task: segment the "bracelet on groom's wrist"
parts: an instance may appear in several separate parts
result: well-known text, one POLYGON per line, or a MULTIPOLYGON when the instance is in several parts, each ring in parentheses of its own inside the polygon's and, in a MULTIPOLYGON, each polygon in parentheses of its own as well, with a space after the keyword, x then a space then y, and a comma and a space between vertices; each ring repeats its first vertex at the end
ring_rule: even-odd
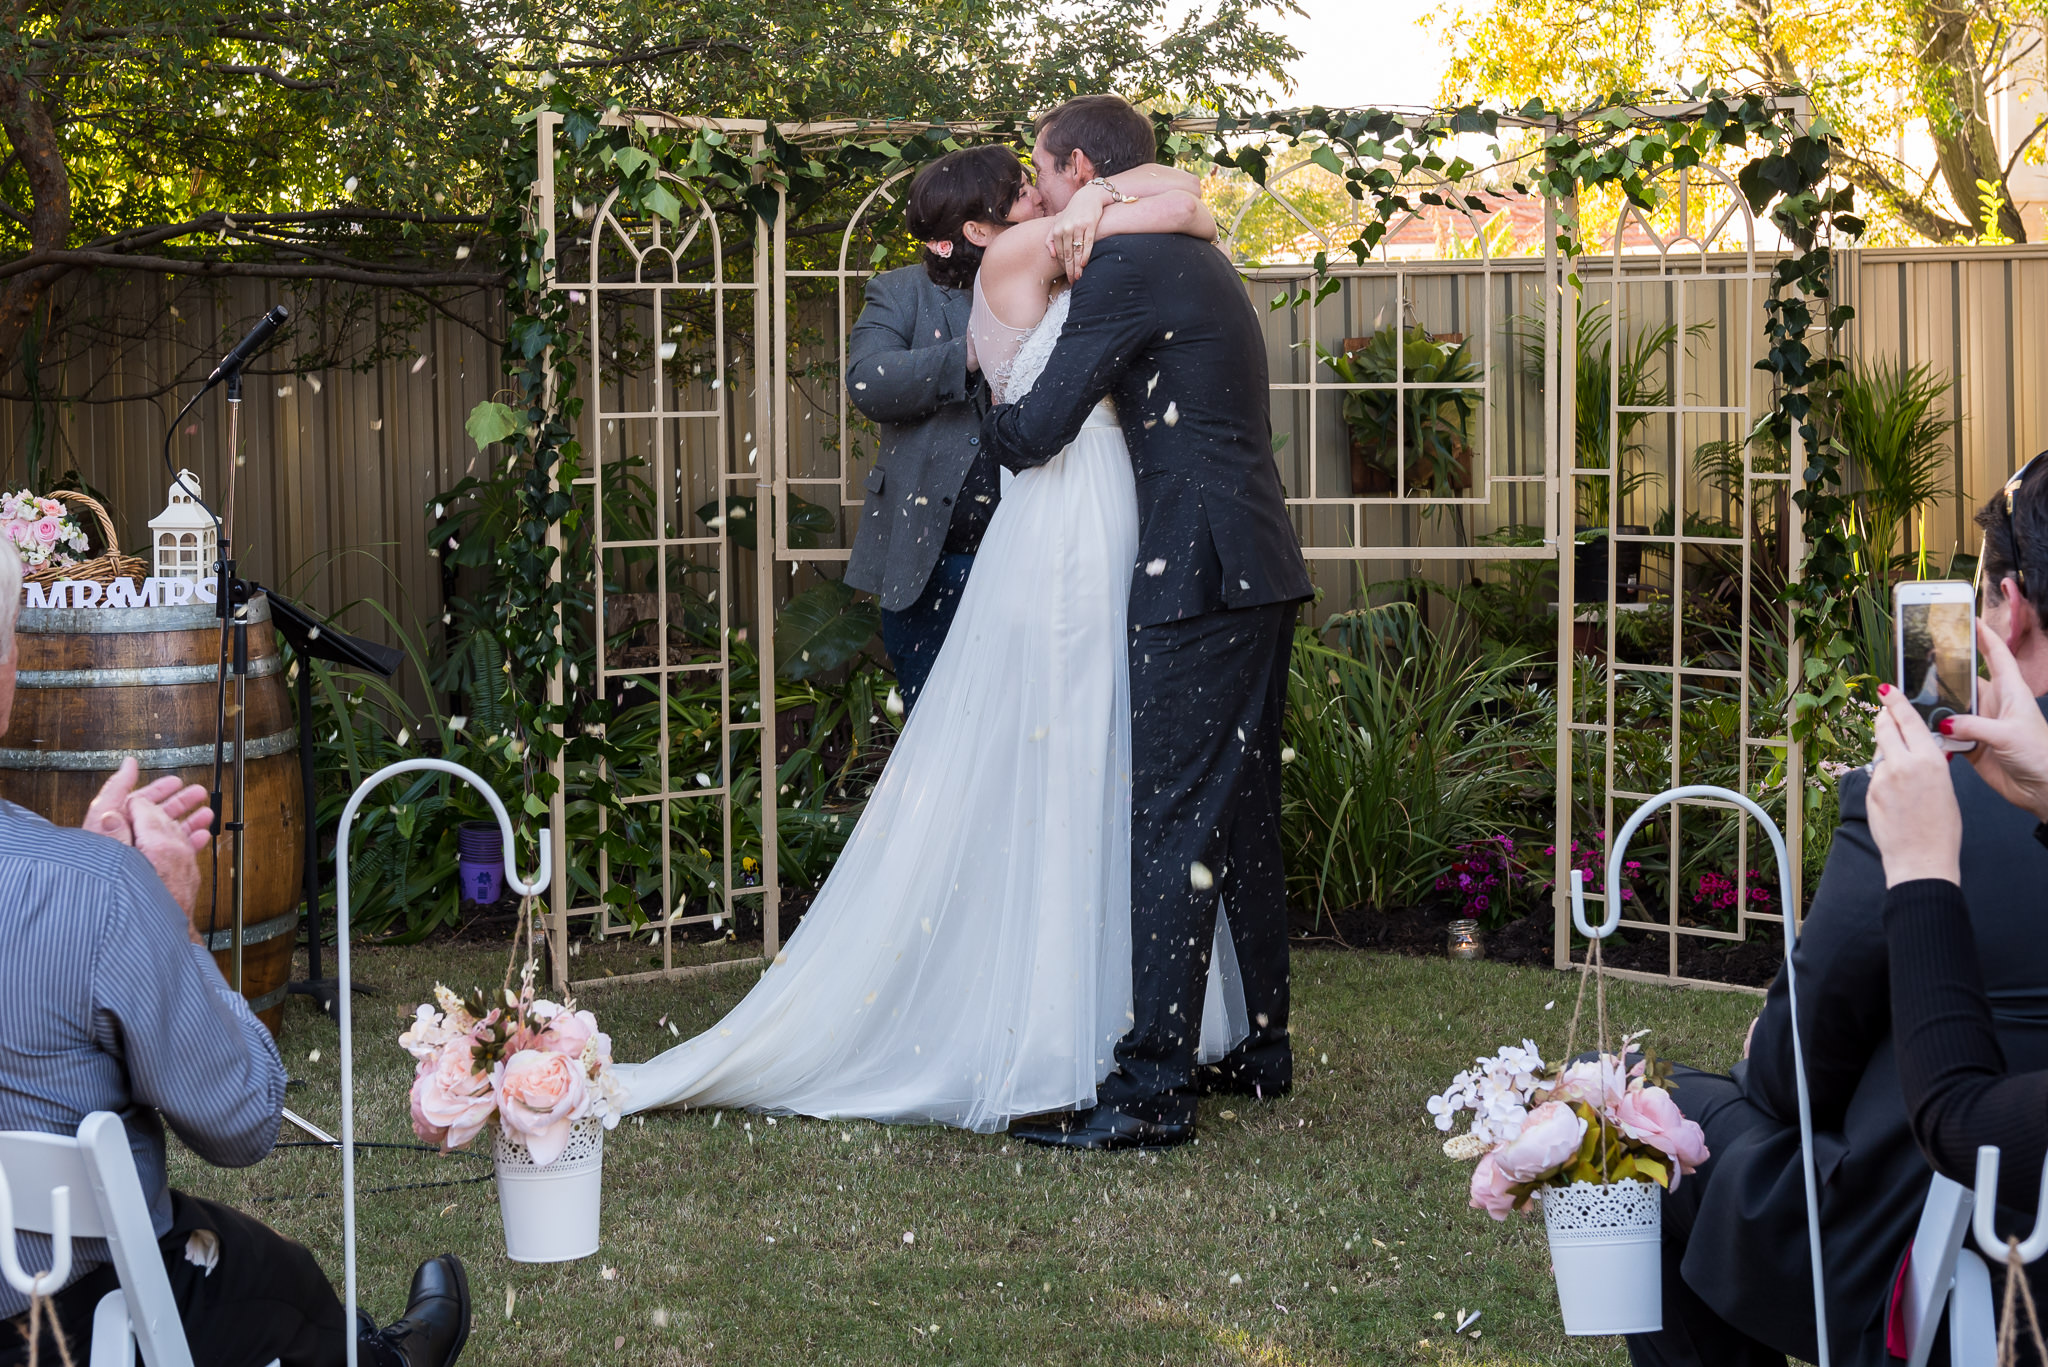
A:
POLYGON ((1091 186, 1103 189, 1111 198, 1112 202, 1120 204, 1135 203, 1138 197, 1123 193, 1106 178, 1099 176, 1087 183, 1091 186))

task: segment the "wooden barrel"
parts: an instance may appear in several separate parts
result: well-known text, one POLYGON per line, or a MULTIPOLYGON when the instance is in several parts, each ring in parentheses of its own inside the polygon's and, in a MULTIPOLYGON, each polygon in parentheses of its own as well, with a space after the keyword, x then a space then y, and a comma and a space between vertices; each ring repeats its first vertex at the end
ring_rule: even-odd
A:
MULTIPOLYGON (((125 757, 138 758, 144 784, 169 772, 211 786, 220 628, 210 603, 177 606, 103 609, 25 609, 17 630, 17 688, 10 727, 0 738, 0 795, 63 826, 79 825, 94 794, 125 757)), ((305 819, 295 728, 267 600, 259 595, 250 604, 246 793, 248 805, 244 908, 244 996, 274 1034, 279 1029, 299 918, 305 819)), ((225 975, 231 974, 230 887, 234 842, 221 839, 219 912, 209 920, 214 862, 210 848, 199 856, 201 880, 195 920, 225 975)), ((224 774, 225 802, 232 817, 232 768, 224 774)), ((234 718, 230 712, 227 754, 232 759, 234 718)), ((231 678, 227 706, 235 704, 231 678)))

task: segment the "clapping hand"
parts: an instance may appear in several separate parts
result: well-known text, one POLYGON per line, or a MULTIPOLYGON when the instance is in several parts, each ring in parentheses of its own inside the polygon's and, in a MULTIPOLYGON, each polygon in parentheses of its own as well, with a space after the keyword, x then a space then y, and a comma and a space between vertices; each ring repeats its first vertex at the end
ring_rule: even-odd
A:
POLYGON ((194 853, 204 849, 210 839, 209 827, 212 817, 207 790, 199 784, 182 785, 174 774, 159 778, 138 791, 139 763, 132 757, 124 760, 90 803, 81 829, 133 846, 137 843, 130 811, 131 801, 142 801, 160 809, 169 821, 181 825, 194 853))
MULTIPOLYGON (((187 920, 187 930, 196 944, 202 940, 189 923, 195 909, 200 878, 196 855, 198 846, 205 844, 206 831, 199 830, 196 841, 186 822, 172 818, 166 805, 160 805, 137 794, 130 801, 127 814, 135 848, 147 858, 187 920)), ((203 814, 210 821, 210 809, 203 814)))
POLYGON ((2038 819, 2048 819, 2048 723, 2005 643, 1980 620, 1977 624, 1978 645, 1991 676, 1978 682, 1978 705, 1976 714, 1957 714, 1944 723, 1944 733, 1956 739, 1976 741, 1975 749, 1965 753, 1981 777, 2010 803, 2034 813, 2038 819))

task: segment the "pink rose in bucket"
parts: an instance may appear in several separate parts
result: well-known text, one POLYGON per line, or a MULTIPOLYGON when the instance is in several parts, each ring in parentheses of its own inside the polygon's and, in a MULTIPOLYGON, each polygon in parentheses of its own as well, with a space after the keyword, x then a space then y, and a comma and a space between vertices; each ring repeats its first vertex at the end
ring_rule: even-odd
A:
POLYGON ((1501 1172, 1492 1153, 1481 1157, 1472 1175, 1470 1186, 1470 1207, 1486 1211, 1495 1221, 1504 1221, 1514 1208, 1516 1198, 1509 1189, 1513 1181, 1501 1172))
POLYGON ((580 1010, 561 1010, 551 1018, 546 1029, 539 1037, 535 1047, 575 1059, 580 1059, 586 1047, 597 1033, 597 1023, 592 1012, 580 1010))
POLYGON ((1530 1112, 1518 1135, 1489 1155, 1509 1182, 1529 1182, 1544 1177, 1572 1158, 1578 1152, 1588 1123, 1563 1102, 1549 1101, 1530 1112))
POLYGON ((580 1064, 559 1052, 524 1048, 496 1066, 492 1080, 506 1137, 525 1143, 536 1166, 545 1166, 559 1157, 568 1145, 571 1128, 589 1110, 589 1095, 584 1071, 580 1064))
POLYGON ((1638 1085, 1621 1098, 1614 1120, 1623 1133, 1650 1146, 1670 1158, 1674 1165, 1670 1186, 1675 1190, 1680 1174, 1695 1171, 1710 1155, 1700 1126, 1683 1115, 1667 1091, 1659 1087, 1638 1085))
POLYGON ((470 1042, 465 1038, 449 1042, 436 1053, 420 1060, 410 1096, 410 1108, 415 1132, 423 1141, 440 1144, 444 1151, 466 1145, 490 1118, 496 1105, 491 1079, 475 1072, 470 1042))

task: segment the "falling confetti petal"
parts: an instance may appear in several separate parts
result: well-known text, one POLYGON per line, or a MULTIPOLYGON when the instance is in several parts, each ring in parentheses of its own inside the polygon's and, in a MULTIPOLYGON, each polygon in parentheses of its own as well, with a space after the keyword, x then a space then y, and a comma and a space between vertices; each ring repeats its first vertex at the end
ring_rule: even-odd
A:
POLYGON ((915 1243, 915 1235, 914 1231, 905 1231, 902 1236, 902 1242, 907 1245, 911 1245, 915 1243))
POLYGON ((508 1285, 505 1292, 504 1315, 505 1319, 510 1320, 513 1315, 516 1297, 516 1289, 508 1285))
POLYGON ((1296 751, 1291 747, 1283 747, 1280 754, 1280 759, 1283 764, 1290 763, 1294 761, 1296 757, 1296 751))
POLYGON ((1190 864, 1189 871, 1190 884, 1197 891, 1207 890, 1214 885, 1214 876, 1207 866, 1200 861, 1195 861, 1190 864))
POLYGON ((1170 401, 1161 419, 1168 427, 1176 426, 1179 420, 1179 415, 1176 402, 1170 401))
POLYGON ((425 366, 427 362, 427 358, 424 354, 420 354, 415 360, 410 369, 410 374, 418 374, 425 366))
POLYGON ((308 1055, 308 1062, 318 1063, 322 1056, 320 1049, 314 1049, 308 1055))
POLYGON ((888 694, 885 704, 885 709, 890 716, 899 718, 904 715, 905 707, 903 699, 898 689, 892 686, 888 694))
POLYGON ((1229 1279, 1228 1284, 1234 1286, 1241 1285, 1243 1280, 1240 1274, 1233 1273, 1229 1279))
POLYGON ((1151 577, 1157 577, 1162 576, 1168 564, 1164 558, 1157 558, 1148 562, 1145 567, 1146 574, 1151 577))

